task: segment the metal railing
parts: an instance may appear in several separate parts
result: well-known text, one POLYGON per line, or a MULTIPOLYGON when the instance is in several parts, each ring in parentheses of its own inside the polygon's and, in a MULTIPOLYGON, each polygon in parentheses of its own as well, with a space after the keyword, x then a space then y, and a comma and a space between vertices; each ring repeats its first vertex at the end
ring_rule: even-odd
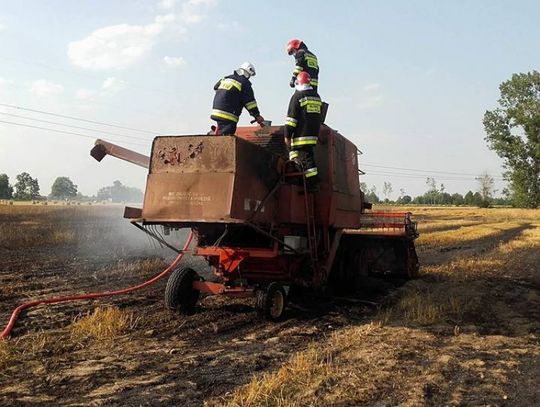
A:
POLYGON ((359 230, 366 233, 380 234, 399 235, 413 237, 418 237, 417 227, 417 223, 411 220, 411 212, 372 212, 368 213, 362 213, 359 230))

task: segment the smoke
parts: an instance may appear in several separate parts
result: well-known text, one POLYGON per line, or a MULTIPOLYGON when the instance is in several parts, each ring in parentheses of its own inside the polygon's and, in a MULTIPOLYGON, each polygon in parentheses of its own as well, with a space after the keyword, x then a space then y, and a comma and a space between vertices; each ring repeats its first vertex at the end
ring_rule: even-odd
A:
MULTIPOLYGON (((131 224, 129 220, 123 218, 123 207, 114 205, 110 205, 88 210, 78 219, 74 219, 70 229, 75 230, 77 235, 77 255, 83 257, 107 256, 124 258, 129 257, 137 258, 148 257, 160 257, 167 260, 175 256, 174 252, 170 249, 160 245, 146 234, 131 224)), ((188 234, 188 230, 182 230, 170 235, 170 245, 181 248, 188 234)))
MULTIPOLYGON (((82 216, 82 220, 75 221, 71 228, 77 230, 77 241, 75 255, 80 259, 84 259, 93 264, 92 270, 96 270, 95 263, 112 264, 122 264, 129 269, 129 263, 142 262, 153 260, 156 266, 155 273, 164 265, 170 263, 177 254, 172 249, 161 244, 143 231, 131 224, 129 220, 123 218, 123 207, 111 205, 97 208, 82 216)), ((148 228, 164 239, 168 244, 178 249, 182 248, 189 234, 189 229, 170 230, 170 235, 165 235, 163 227, 158 225, 148 228)), ((191 267, 203 277, 210 280, 215 278, 211 268, 203 258, 186 254, 179 267, 191 267)), ((195 242, 192 242, 191 248, 195 248, 195 242)))

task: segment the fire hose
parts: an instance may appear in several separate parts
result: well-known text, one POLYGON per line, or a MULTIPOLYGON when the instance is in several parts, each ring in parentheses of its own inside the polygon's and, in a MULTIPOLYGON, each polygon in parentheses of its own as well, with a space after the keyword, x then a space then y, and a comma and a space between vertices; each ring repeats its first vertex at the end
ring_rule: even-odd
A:
POLYGON ((193 238, 193 233, 190 231, 186 241, 182 250, 167 268, 150 279, 137 285, 117 290, 91 293, 85 294, 58 297, 54 297, 26 302, 15 308, 11 315, 10 319, 0 336, 1 340, 8 337, 15 324, 21 312, 27 309, 43 304, 54 304, 64 302, 86 300, 126 294, 148 287, 167 275, 176 267, 188 248, 193 238))

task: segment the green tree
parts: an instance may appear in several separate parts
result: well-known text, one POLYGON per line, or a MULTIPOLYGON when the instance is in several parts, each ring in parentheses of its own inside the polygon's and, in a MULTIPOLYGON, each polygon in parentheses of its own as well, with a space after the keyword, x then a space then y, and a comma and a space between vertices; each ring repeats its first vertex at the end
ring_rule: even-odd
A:
POLYGON ((536 208, 540 206, 540 72, 533 71, 526 73, 514 74, 511 79, 504 82, 499 86, 500 92, 499 107, 492 111, 486 111, 483 122, 489 147, 497 153, 504 161, 505 172, 504 177, 510 182, 511 195, 516 206, 536 208))
POLYGON ((428 188, 428 190, 424 195, 424 202, 422 203, 430 204, 434 204, 438 203, 439 197, 439 191, 437 190, 436 181, 433 177, 427 177, 426 180, 426 184, 428 188))
POLYGON ((0 199, 11 199, 13 196, 13 188, 9 183, 9 178, 7 174, 0 174, 0 199))
POLYGON ((492 177, 486 172, 485 172, 476 178, 479 184, 479 192, 482 198, 482 207, 488 207, 491 203, 494 191, 494 181, 492 177))
POLYGON ((76 201, 85 202, 92 201, 94 197, 86 196, 80 192, 77 192, 75 199, 76 201))
POLYGON ((400 199, 400 203, 405 204, 409 204, 413 201, 412 200, 411 196, 407 195, 403 195, 400 199))
POLYGON ((506 197, 497 197, 499 198, 494 198, 492 199, 492 203, 495 205, 504 206, 508 206, 512 204, 512 202, 506 197))
POLYGON ((367 201, 373 203, 378 203, 380 202, 380 198, 377 196, 376 192, 376 188, 375 186, 371 186, 373 187, 367 191, 364 192, 366 192, 366 196, 365 196, 367 201))
POLYGON ((404 188, 400 188, 400 193, 397 200, 396 199, 396 203, 401 204, 408 204, 412 202, 412 197, 408 195, 406 195, 406 192, 404 188))
POLYGON ((48 196, 52 199, 66 199, 75 198, 77 195, 77 186, 67 177, 57 177, 53 184, 51 190, 51 194, 48 196))
POLYGON ((113 202, 142 202, 144 196, 141 190, 137 188, 130 187, 123 185, 119 180, 114 181, 112 186, 105 187, 100 189, 97 194, 97 198, 101 200, 110 200, 113 202))
POLYGON ((473 203, 475 206, 482 207, 487 207, 489 204, 486 205, 486 203, 483 198, 481 194, 479 192, 475 192, 473 196, 473 203))
POLYGON ((448 205, 452 204, 452 197, 449 193, 441 191, 438 196, 438 202, 439 204, 448 205))
POLYGON ((15 191, 14 198, 18 200, 29 200, 34 199, 39 197, 39 184, 37 179, 31 177, 26 171, 16 176, 17 182, 14 187, 15 187, 15 191))
POLYGON ((461 194, 457 193, 455 193, 451 195, 451 198, 452 204, 457 205, 462 205, 465 203, 464 198, 461 194))
POLYGON ((367 184, 368 183, 362 182, 359 183, 360 189, 363 193, 364 191, 364 194, 367 194, 369 191, 367 184))
POLYGON ((474 195, 472 191, 468 191, 465 195, 464 197, 464 201, 465 205, 474 205, 474 195))
POLYGON ((388 202, 390 194, 393 192, 393 188, 391 183, 385 181, 383 185, 383 194, 385 197, 386 198, 385 201, 388 202))
POLYGON ((428 192, 437 192, 436 181, 433 177, 427 177, 426 180, 426 184, 428 187, 428 192))

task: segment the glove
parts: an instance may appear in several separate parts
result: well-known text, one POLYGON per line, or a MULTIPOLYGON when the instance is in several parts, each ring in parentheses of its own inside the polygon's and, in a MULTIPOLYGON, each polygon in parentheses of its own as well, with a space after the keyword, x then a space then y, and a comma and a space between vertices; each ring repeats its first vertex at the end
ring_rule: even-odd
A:
POLYGON ((264 126, 264 118, 260 115, 259 115, 255 117, 255 121, 261 125, 262 126, 264 126))
POLYGON ((293 77, 290 82, 289 85, 292 89, 293 88, 295 87, 295 78, 293 77))

